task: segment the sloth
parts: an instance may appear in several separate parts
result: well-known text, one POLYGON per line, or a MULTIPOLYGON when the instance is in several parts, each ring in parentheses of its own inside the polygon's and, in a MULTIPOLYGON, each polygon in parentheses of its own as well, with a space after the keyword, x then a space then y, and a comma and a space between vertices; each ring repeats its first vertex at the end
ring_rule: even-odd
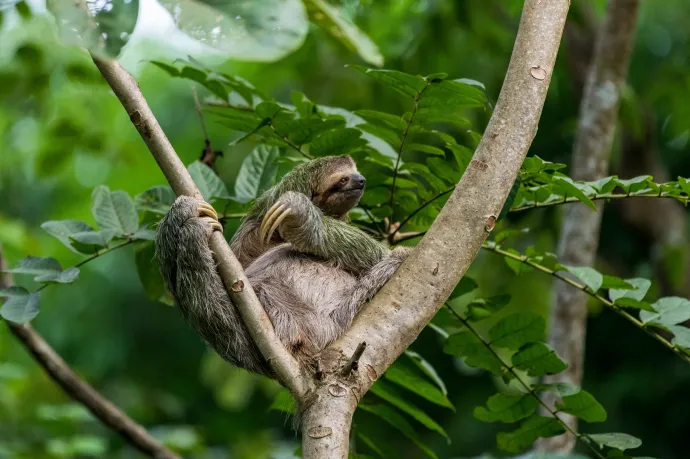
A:
MULTIPOLYGON (((309 161, 294 168, 278 184, 264 192, 255 202, 231 240, 230 247, 237 257, 283 344, 306 370, 310 367, 320 352, 346 331, 359 311, 393 275, 408 254, 409 249, 401 247, 392 250, 348 222, 348 212, 360 201, 365 185, 365 178, 359 174, 350 156, 330 156, 309 161)), ((233 365, 274 378, 272 371, 252 340, 218 273, 208 242, 212 231, 222 231, 216 212, 208 203, 190 197, 179 196, 158 226, 156 238, 156 256, 163 278, 185 318, 213 350, 233 365)))

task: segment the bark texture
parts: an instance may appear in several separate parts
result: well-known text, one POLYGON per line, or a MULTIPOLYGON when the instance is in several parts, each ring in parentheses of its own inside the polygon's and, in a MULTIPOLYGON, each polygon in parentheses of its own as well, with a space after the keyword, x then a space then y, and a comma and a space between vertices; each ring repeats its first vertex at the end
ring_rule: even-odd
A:
POLYGON ((348 447, 346 435, 308 435, 310 431, 333 432, 349 425, 357 402, 373 383, 414 340, 442 305, 474 259, 482 244, 493 227, 536 132, 554 66, 569 5, 569 0, 526 0, 511 60, 496 107, 482 140, 465 174, 429 231, 394 276, 356 318, 350 330, 325 351, 321 364, 325 374, 335 374, 363 340, 368 345, 360 360, 358 369, 340 390, 333 390, 331 382, 317 384, 314 395, 315 403, 305 406, 302 418, 303 438, 303 458, 308 459, 347 458, 348 447))
MULTIPOLYGON (((160 459, 180 459, 182 458, 170 450, 147 432, 145 428, 135 422, 75 373, 57 353, 33 328, 30 324, 21 325, 6 321, 9 330, 27 350, 53 381, 63 389, 65 393, 84 406, 107 427, 121 435, 126 442, 148 456, 160 459)), ((0 251, 0 288, 6 288, 12 285, 8 276, 2 272, 6 267, 5 261, 0 251)))
MULTIPOLYGON (((593 181, 608 175, 609 159, 614 137, 622 88, 625 83, 634 40, 639 0, 611 0, 597 38, 594 59, 590 67, 581 103, 578 128, 573 152, 571 175, 574 180, 593 181)), ((559 283, 555 287, 551 316, 549 342, 569 365, 567 370, 559 374, 545 378, 546 382, 565 382, 577 385, 582 383, 587 312, 587 294, 566 284, 559 283)), ((558 249, 559 260, 562 264, 577 266, 592 266, 597 252, 603 201, 598 201, 597 213, 580 203, 569 205, 566 209, 558 249)), ((574 447, 575 439, 570 433, 555 437, 539 440, 536 447, 540 450, 554 452, 570 452, 574 447)), ((577 418, 567 415, 561 416, 573 430, 577 430, 577 418)), ((552 406, 556 398, 549 395, 546 402, 552 406)))

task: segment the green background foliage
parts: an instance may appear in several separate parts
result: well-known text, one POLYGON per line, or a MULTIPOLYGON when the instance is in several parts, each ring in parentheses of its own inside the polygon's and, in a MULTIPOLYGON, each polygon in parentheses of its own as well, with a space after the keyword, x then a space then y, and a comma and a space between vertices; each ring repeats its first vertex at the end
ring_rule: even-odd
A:
MULTIPOLYGON (((567 177, 578 105, 568 46, 561 49, 538 134, 493 236, 447 303, 413 345, 372 388, 354 417, 357 452, 362 457, 501 457, 522 452, 538 437, 562 433, 560 423, 537 411, 539 393, 556 392, 561 410, 582 418, 581 455, 685 457, 690 403, 685 389, 690 381, 688 315, 685 245, 664 245, 626 220, 622 197, 630 205, 643 200, 688 202, 689 177, 687 20, 681 0, 669 0, 663 9, 644 2, 620 125, 639 140, 651 125, 661 172, 637 158, 643 171, 630 176, 617 144, 610 178, 592 184, 575 183, 567 177), (561 372, 567 365, 543 342, 554 277, 565 278, 591 294, 584 387, 539 384, 539 376, 561 372), (589 204, 608 198, 596 269, 561 266, 554 256, 562 204, 575 200, 589 204), (668 349, 642 331, 662 331, 668 349), (673 182, 656 177, 663 171, 673 182)), ((153 262, 152 230, 175 198, 139 136, 87 56, 33 4, 0 2, 0 242, 20 287, 0 293, 7 299, 0 312, 4 320, 32 320, 35 327, 82 376, 165 443, 188 457, 292 457, 299 444, 284 420, 293 405, 275 383, 230 367, 206 349, 176 311, 153 262)), ((273 22, 270 1, 262 8, 217 5, 228 28, 243 15, 250 37, 235 54, 222 42, 212 51, 183 42, 128 41, 126 34, 107 41, 106 52, 117 54, 135 75, 155 114, 204 195, 222 215, 227 238, 252 200, 301 160, 332 153, 352 154, 368 181, 362 205, 352 213, 353 222, 374 233, 390 233, 389 221, 405 223, 396 235, 413 244, 404 234, 428 229, 469 162, 502 83, 519 18, 520 2, 482 1, 289 1, 290 44, 262 39, 273 22), (214 148, 223 152, 214 171, 198 161, 204 148, 205 130, 214 148), (192 96, 193 86, 211 107, 205 108, 203 129, 192 96)), ((0 458, 137 457, 137 453, 66 397, 28 356, 4 327, 0 334, 0 458)), ((132 33, 132 5, 113 2, 114 13, 102 12, 100 30, 132 33)), ((205 1, 180 3, 190 15, 205 1)), ((575 6, 569 20, 582 21, 575 6)))

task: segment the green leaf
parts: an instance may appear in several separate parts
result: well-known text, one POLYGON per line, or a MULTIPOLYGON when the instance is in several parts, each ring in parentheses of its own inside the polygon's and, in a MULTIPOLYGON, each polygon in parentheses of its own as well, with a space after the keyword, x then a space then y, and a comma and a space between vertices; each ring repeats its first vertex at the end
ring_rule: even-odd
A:
POLYGON ((568 272, 574 275, 584 283, 591 291, 596 292, 600 289, 603 283, 603 277, 601 273, 592 268, 588 267, 580 267, 564 266, 568 272))
POLYGON ((476 281, 468 276, 464 275, 461 279, 452 292, 448 300, 453 300, 474 290, 479 286, 476 281))
POLYGON ((404 353, 408 358, 436 384, 444 395, 447 395, 447 389, 445 384, 437 372, 431 364, 418 353, 408 349, 404 353))
POLYGON ((627 289, 611 288, 609 291, 609 299, 615 303, 622 298, 629 298, 642 301, 644 298, 651 285, 651 281, 643 278, 631 278, 624 281, 633 286, 633 289, 627 289))
POLYGON ((366 123, 362 124, 358 124, 356 128, 373 135, 386 142, 395 150, 399 149, 402 141, 401 139, 401 135, 396 131, 384 126, 366 123))
POLYGON ((114 231, 108 230, 97 231, 90 231, 75 233, 69 237, 70 243, 82 253, 95 253, 104 248, 106 248, 115 235, 114 231))
POLYGON ((617 185, 621 187, 625 192, 630 193, 634 193, 646 189, 652 180, 652 176, 646 175, 644 176, 639 176, 631 179, 623 180, 618 179, 617 185))
POLYGON ((544 340, 545 330, 545 322, 543 317, 531 312, 518 312, 505 317, 495 324, 489 331, 492 345, 517 350, 525 344, 529 342, 544 340))
POLYGON ((11 286, 9 287, 0 289, 0 298, 5 298, 20 297, 29 295, 29 292, 24 287, 16 286, 11 286))
POLYGON ((327 131, 316 138, 310 145, 310 153, 316 156, 337 155, 342 155, 350 152, 367 144, 366 139, 360 138, 362 134, 360 130, 353 128, 343 128, 327 131))
POLYGON ((358 408, 373 414, 380 418, 401 432, 406 437, 411 440, 429 457, 436 458, 435 453, 424 444, 414 430, 414 429, 400 413, 389 406, 381 404, 365 404, 358 405, 358 408))
POLYGON ((167 213, 170 207, 174 202, 177 197, 170 186, 155 186, 134 197, 135 207, 140 211, 144 210, 152 212, 156 214, 163 215, 167 213))
POLYGON ((463 108, 482 107, 486 102, 486 96, 482 90, 474 86, 454 81, 446 80, 439 83, 430 85, 425 91, 419 102, 419 107, 422 108, 448 106, 455 110, 463 108))
POLYGON ((465 362, 468 366, 480 368, 487 370, 498 376, 501 375, 503 366, 501 361, 488 349, 485 344, 481 341, 473 334, 469 332, 461 332, 450 336, 444 344, 444 352, 453 355, 465 358, 465 362))
POLYGON ((573 395, 578 393, 581 389, 580 387, 572 384, 566 383, 553 383, 551 384, 537 384, 532 387, 534 391, 539 392, 550 392, 555 394, 559 397, 563 397, 573 395))
POLYGON ((466 315, 467 320, 476 321, 489 317, 501 310, 510 303, 511 298, 511 294, 504 294, 500 295, 496 295, 488 298, 481 298, 474 300, 468 304, 466 315))
POLYGON ((501 244, 503 242, 507 239, 518 235, 525 234, 529 232, 529 228, 524 228, 520 229, 512 229, 504 230, 498 233, 494 236, 494 240, 497 244, 501 244))
POLYGON ((513 432, 501 432, 497 434, 497 443, 499 448, 504 451, 511 453, 519 453, 531 445, 540 437, 552 437, 564 433, 565 429, 562 424, 552 417, 534 416, 523 422, 521 426, 513 432))
POLYGON ((74 282, 79 277, 79 269, 72 267, 63 271, 58 261, 53 258, 45 258, 29 256, 21 260, 15 268, 4 271, 9 273, 35 275, 34 281, 41 283, 61 283, 65 284, 74 282))
POLYGON ((528 344, 522 348, 517 353, 512 356, 512 360, 513 366, 521 370, 527 371, 530 376, 540 376, 559 373, 569 367, 556 353, 551 347, 544 343, 538 342, 528 344))
POLYGON ((629 290, 633 290, 637 288, 632 284, 618 277, 604 274, 602 284, 600 288, 603 289, 612 289, 629 290))
POLYGON ((290 414, 295 414, 296 412, 297 404, 294 398, 287 389, 281 388, 277 393, 274 398, 268 410, 275 411, 279 411, 284 412, 290 414))
POLYGON ((405 397, 392 387, 379 379, 371 388, 371 392, 382 399, 390 403, 411 416, 427 428, 440 434, 447 439, 449 438, 444 429, 435 421, 423 411, 419 408, 407 401, 405 397))
POLYGON ((539 405, 539 401, 533 396, 529 394, 517 394, 497 393, 490 397, 487 402, 486 407, 476 407, 474 410, 474 416, 478 419, 484 422, 503 422, 510 423, 518 421, 532 415, 539 405))
POLYGON ((27 323, 37 316, 40 311, 40 292, 29 293, 28 291, 21 295, 17 294, 15 289, 15 294, 5 301, 0 310, 0 314, 4 319, 14 323, 21 324, 27 323))
POLYGON ((445 153, 442 149, 428 145, 416 143, 405 144, 404 152, 408 152, 412 151, 421 152, 436 156, 445 157, 445 153))
POLYGON ((396 361, 384 374, 387 379, 401 386, 435 404, 455 410, 455 408, 445 395, 438 388, 409 368, 396 361))
POLYGON ((587 434, 586 436, 596 443, 601 447, 607 447, 616 449, 622 451, 637 448, 642 445, 642 441, 636 437, 623 433, 604 433, 602 434, 587 434))
POLYGON ((582 389, 579 393, 562 397, 563 403, 556 403, 556 408, 561 411, 568 413, 590 423, 595 422, 602 422, 606 421, 607 417, 606 411, 592 395, 582 389))
POLYGON ((400 116, 378 111, 370 110, 360 110, 353 112, 358 116, 370 123, 375 124, 394 129, 396 129, 402 132, 407 127, 407 123, 400 116))
POLYGON ((640 317, 645 324, 652 322, 656 322, 666 326, 680 324, 690 319, 690 301, 684 298, 678 297, 665 297, 652 304, 652 306, 656 312, 640 311, 640 317))
POLYGON ((237 177, 235 185, 235 195, 237 200, 244 203, 249 201, 258 197, 275 183, 277 171, 277 165, 276 160, 279 154, 278 148, 263 145, 259 145, 244 159, 237 177))
POLYGON ((330 34, 349 49, 356 52, 366 62, 372 65, 378 66, 382 66, 384 62, 384 58, 374 42, 351 21, 342 9, 323 0, 308 0, 305 2, 311 20, 324 30, 330 34))
POLYGON ((554 177, 553 182, 555 184, 561 188, 566 196, 571 196, 577 198, 581 202, 585 204, 592 209, 596 211, 597 209, 595 204, 585 194, 570 178, 566 177, 554 177))
POLYGON ((255 106, 255 111, 258 116, 263 119, 271 119, 275 117, 283 108, 279 105, 274 102, 270 101, 264 101, 255 106))
POLYGON ((608 194, 612 192, 618 184, 618 176, 612 176, 603 178, 593 182, 587 182, 587 184, 593 187, 597 191, 601 194, 608 194))
POLYGON ((75 220, 64 220, 62 221, 48 221, 41 224, 41 228, 45 230, 45 231, 58 239, 67 247, 75 253, 83 253, 72 245, 70 240, 70 236, 82 232, 93 232, 93 229, 87 224, 83 222, 75 220))
POLYGON ((507 215, 516 199, 519 190, 522 183, 520 175, 518 175, 510 191, 502 209, 498 217, 497 221, 501 220, 507 215))
MULTIPOLYGON (((418 109, 414 119, 415 123, 423 124, 448 123, 461 128, 468 128, 471 124, 469 120, 461 115, 459 111, 450 110, 444 106, 432 106, 418 109)), ((429 90, 424 94, 424 98, 428 97, 429 90)))
POLYGON ((690 351, 690 329, 684 326, 670 325, 665 327, 675 335, 672 342, 673 345, 678 346, 686 350, 690 351))
POLYGON ((138 228, 138 214, 132 198, 125 191, 118 191, 112 192, 105 186, 100 186, 95 188, 92 194, 92 202, 91 211, 100 229, 112 231, 117 235, 122 235, 134 233, 138 228))
POLYGON ((148 243, 141 243, 136 245, 134 251, 134 256, 137 272, 147 298, 154 301, 169 305, 174 305, 174 300, 166 285, 160 272, 160 268, 155 255, 155 245, 152 241, 148 243))
POLYGON ((210 202, 211 198, 216 196, 220 197, 228 195, 228 191, 224 183, 212 169, 207 165, 198 161, 194 161, 188 168, 188 170, 203 197, 206 202, 210 202))
POLYGON ((394 70, 384 70, 372 69, 356 65, 351 65, 348 67, 355 69, 376 80, 385 84, 406 96, 416 97, 426 85, 425 80, 419 76, 415 76, 394 70))

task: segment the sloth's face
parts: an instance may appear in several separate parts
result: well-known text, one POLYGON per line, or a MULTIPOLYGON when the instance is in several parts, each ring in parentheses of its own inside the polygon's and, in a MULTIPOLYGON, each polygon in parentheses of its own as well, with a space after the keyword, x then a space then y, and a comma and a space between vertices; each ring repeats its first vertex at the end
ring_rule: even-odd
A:
POLYGON ((366 180, 361 174, 359 174, 352 159, 348 157, 338 157, 340 160, 337 168, 325 177, 321 184, 321 189, 314 193, 312 200, 326 215, 337 218, 342 218, 358 203, 363 193, 366 180))

